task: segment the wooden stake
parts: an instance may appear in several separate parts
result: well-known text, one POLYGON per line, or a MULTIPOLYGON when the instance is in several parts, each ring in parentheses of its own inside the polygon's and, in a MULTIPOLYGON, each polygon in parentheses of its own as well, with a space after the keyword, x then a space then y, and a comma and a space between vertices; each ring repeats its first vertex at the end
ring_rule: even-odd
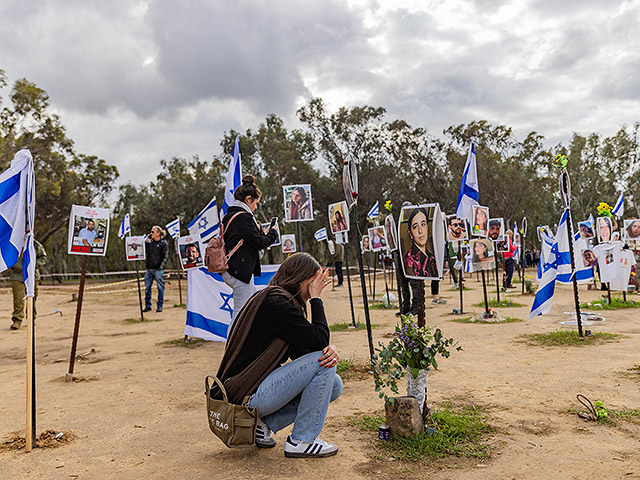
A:
POLYGON ((458 245, 458 259, 461 261, 462 267, 459 272, 458 281, 459 285, 460 305, 460 314, 464 313, 463 312, 463 279, 464 267, 464 263, 462 259, 461 247, 461 243, 459 240, 458 245))
POLYGON ((499 253, 498 253, 496 248, 494 246, 494 257, 496 266, 495 271, 496 280, 497 294, 497 301, 500 302, 500 292, 499 271, 499 267, 498 263, 499 253))
POLYGON ((66 382, 73 382, 73 376, 79 329, 82 307, 84 289, 85 283, 87 264, 87 256, 82 257, 80 282, 78 294, 77 305, 74 329, 72 343, 71 353, 70 357, 69 370, 65 377, 66 382))
POLYGON ((357 327, 355 320, 354 308, 353 303, 352 290, 350 278, 349 255, 348 248, 348 244, 346 243, 342 245, 344 245, 345 261, 346 272, 348 287, 350 306, 351 315, 352 321, 351 326, 355 328, 357 327))
MULTIPOLYGON (((359 245, 356 245, 357 254, 363 299, 364 307, 365 319, 367 330, 367 334, 370 354, 370 358, 373 359, 374 353, 372 334, 366 286, 363 265, 362 253, 359 245)), ((354 204, 354 223, 356 226, 356 232, 360 231, 358 223, 357 212, 357 203, 354 204)))
POLYGON ((303 249, 302 241, 301 224, 300 222, 295 222, 297 223, 298 243, 299 251, 301 252, 305 251, 303 249))
POLYGON ((36 418, 35 361, 35 340, 34 307, 34 297, 26 297, 27 337, 27 364, 26 395, 26 443, 25 448, 26 452, 30 452, 34 444, 36 425, 36 418))
POLYGON ((139 271, 138 261, 137 260, 134 262, 136 266, 136 275, 138 291, 139 301, 139 305, 141 321, 142 322, 144 321, 143 310, 141 293, 141 289, 139 271))
POLYGON ((425 298, 426 294, 425 287, 425 280, 418 280, 419 284, 419 289, 418 287, 419 295, 419 300, 418 323, 418 327, 426 326, 426 305, 425 298))
POLYGON ((484 298, 485 308, 485 312, 488 316, 489 315, 489 311, 487 293, 486 287, 485 272, 484 270, 481 270, 482 282, 483 286, 484 298))

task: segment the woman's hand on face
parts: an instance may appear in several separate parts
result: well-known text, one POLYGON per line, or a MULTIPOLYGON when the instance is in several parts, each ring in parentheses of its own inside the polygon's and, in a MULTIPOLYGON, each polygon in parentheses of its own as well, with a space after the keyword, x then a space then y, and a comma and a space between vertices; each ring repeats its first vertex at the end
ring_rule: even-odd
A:
POLYGON ((319 360, 321 367, 328 368, 336 366, 339 360, 339 357, 337 347, 332 344, 322 349, 323 355, 319 360))
POLYGON ((323 289, 332 282, 328 280, 329 272, 328 268, 324 272, 321 268, 314 276, 309 284, 309 294, 310 298, 315 298, 319 297, 323 289))

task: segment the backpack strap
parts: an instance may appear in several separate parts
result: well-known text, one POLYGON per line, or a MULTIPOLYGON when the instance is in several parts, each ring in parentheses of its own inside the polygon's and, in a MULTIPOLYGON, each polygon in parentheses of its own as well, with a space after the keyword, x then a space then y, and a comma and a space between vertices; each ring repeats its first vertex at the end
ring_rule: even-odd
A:
MULTIPOLYGON (((221 220, 220 235, 222 237, 223 239, 225 230, 228 229, 232 221, 239 215, 243 213, 247 213, 249 212, 240 211, 233 215, 228 222, 226 227, 225 229, 224 224, 221 220)), ((240 239, 240 240, 236 245, 226 256, 227 260, 243 245, 244 241, 244 239, 240 239)))

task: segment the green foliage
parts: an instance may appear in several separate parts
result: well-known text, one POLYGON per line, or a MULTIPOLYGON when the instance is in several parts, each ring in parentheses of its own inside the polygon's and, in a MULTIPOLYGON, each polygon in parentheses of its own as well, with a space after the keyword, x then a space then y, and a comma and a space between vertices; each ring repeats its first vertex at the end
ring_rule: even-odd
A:
MULTIPOLYGON (((494 299, 488 301, 489 307, 497 307, 510 308, 522 307, 525 305, 509 300, 502 300, 498 301, 494 299)), ((484 302, 481 302, 473 305, 476 307, 484 308, 485 305, 484 302)))
POLYGON ((187 338, 182 338, 160 342, 158 345, 165 347, 173 347, 196 348, 206 344, 205 340, 200 338, 186 337, 187 338))
POLYGON ((163 320, 163 318, 159 317, 145 317, 143 322, 140 321, 142 320, 138 317, 125 318, 124 323, 131 324, 149 323, 154 322, 158 322, 163 320))
MULTIPOLYGON (((383 449, 393 458, 418 462, 428 462, 435 458, 441 458, 450 456, 483 459, 489 458, 491 450, 486 440, 487 435, 495 431, 487 422, 482 408, 477 406, 465 406, 455 407, 447 402, 433 411, 428 419, 427 426, 435 429, 434 433, 427 432, 413 437, 401 437, 394 440, 385 441, 377 440, 376 446, 383 449)), ((363 415, 359 417, 352 417, 349 421, 349 425, 368 431, 376 431, 379 425, 384 423, 384 417, 380 415, 363 415)))
POLYGON ((375 389, 388 404, 392 402, 391 397, 387 396, 385 389, 390 389, 393 393, 398 394, 398 381, 404 376, 404 372, 407 368, 414 378, 418 376, 419 370, 424 369, 438 368, 437 355, 447 358, 451 355, 449 349, 455 347, 458 351, 462 349, 453 338, 445 339, 442 332, 439 328, 434 331, 429 326, 417 327, 412 316, 402 316, 401 317, 401 325, 396 325, 393 338, 386 346, 381 343, 373 358, 375 389))
POLYGON ((510 317, 506 317, 499 321, 488 321, 479 319, 473 320, 472 317, 468 317, 464 318, 454 318, 450 320, 458 323, 464 323, 487 324, 496 324, 513 323, 522 322, 523 320, 519 318, 510 317))
POLYGON ((534 346, 580 346, 598 344, 613 341, 619 338, 619 334, 604 333, 596 332, 589 336, 584 336, 580 337, 577 331, 569 330, 560 330, 541 334, 527 334, 520 337, 528 344, 534 346))
POLYGON ((627 300, 626 302, 619 297, 612 297, 610 304, 606 298, 601 301, 596 302, 584 303, 580 304, 580 308, 587 309, 591 309, 614 310, 632 308, 640 308, 640 301, 627 300))
MULTIPOLYGON (((356 323, 356 326, 352 328, 351 325, 353 324, 346 322, 342 323, 337 323, 329 325, 329 330, 333 332, 344 331, 355 331, 366 330, 366 324, 362 323, 356 323)), ((371 328, 374 329, 380 326, 377 324, 371 324, 371 328)))

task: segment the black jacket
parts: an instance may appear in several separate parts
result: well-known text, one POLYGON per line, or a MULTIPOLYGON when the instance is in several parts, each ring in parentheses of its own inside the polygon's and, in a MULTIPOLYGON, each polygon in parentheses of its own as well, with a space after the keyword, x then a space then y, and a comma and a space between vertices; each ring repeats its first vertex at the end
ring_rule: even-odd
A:
POLYGON ((261 276, 261 268, 259 258, 259 251, 268 247, 277 239, 277 231, 273 229, 266 235, 259 230, 253 216, 240 207, 231 206, 221 221, 225 228, 224 237, 226 252, 231 251, 242 238, 244 242, 228 261, 229 269, 229 274, 245 283, 250 283, 252 275, 261 276), (238 212, 242 212, 233 221, 227 230, 227 225, 232 216, 238 212))
POLYGON ((168 259, 168 251, 169 249, 167 241, 163 238, 158 241, 151 240, 145 242, 146 258, 146 268, 149 270, 163 270, 168 259))

